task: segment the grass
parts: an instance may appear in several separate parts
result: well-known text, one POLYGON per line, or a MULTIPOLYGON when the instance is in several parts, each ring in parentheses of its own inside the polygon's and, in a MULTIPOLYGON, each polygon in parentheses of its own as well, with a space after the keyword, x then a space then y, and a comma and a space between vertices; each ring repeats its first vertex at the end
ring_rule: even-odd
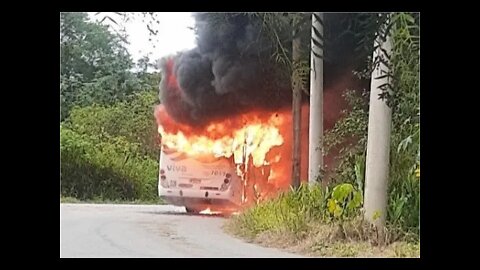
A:
POLYGON ((75 198, 71 197, 60 197, 60 202, 63 203, 85 203, 75 198))
POLYGON ((403 242, 397 242, 386 247, 372 246, 366 242, 336 242, 331 244, 315 243, 317 244, 309 248, 313 251, 309 254, 316 256, 331 257, 393 257, 412 258, 419 257, 420 251, 419 244, 414 244, 403 242))
POLYGON ((341 232, 337 223, 325 224, 317 221, 313 221, 308 224, 308 229, 301 234, 286 229, 272 230, 267 230, 257 234, 247 233, 245 227, 241 226, 239 221, 232 217, 225 225, 224 229, 230 233, 251 242, 267 247, 281 248, 291 252, 314 257, 410 257, 412 258, 420 256, 420 244, 413 242, 407 242, 403 240, 397 241, 384 246, 377 245, 367 238, 361 239, 352 236, 359 235, 349 231, 347 239, 341 232))
MULTIPOLYGON (((363 221, 360 209, 354 210, 343 209, 340 216, 335 215, 338 209, 333 212, 329 203, 335 196, 335 192, 318 186, 311 187, 303 186, 297 190, 281 194, 276 198, 266 201, 246 210, 239 215, 228 220, 224 227, 227 232, 252 242, 269 247, 283 248, 293 252, 314 256, 331 257, 420 257, 420 247, 417 235, 413 237, 398 226, 388 225, 384 239, 385 245, 379 245, 376 231, 363 221)), ((349 198, 343 205, 348 206, 349 198)))
POLYGON ((96 198, 88 200, 80 200, 76 198, 70 197, 61 197, 60 199, 60 203, 80 203, 101 204, 144 204, 151 205, 166 204, 161 199, 155 200, 135 200, 131 201, 121 200, 113 200, 98 198, 96 198))

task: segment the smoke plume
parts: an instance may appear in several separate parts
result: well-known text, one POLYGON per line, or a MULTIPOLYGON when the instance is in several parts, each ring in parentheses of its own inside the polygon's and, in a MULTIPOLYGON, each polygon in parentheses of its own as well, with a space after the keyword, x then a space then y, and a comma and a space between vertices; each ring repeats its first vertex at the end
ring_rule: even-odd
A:
MULTIPOLYGON (((197 13, 194 15, 197 37, 197 47, 162 60, 161 67, 163 74, 160 89, 160 99, 168 114, 178 123, 200 127, 212 121, 229 117, 252 109, 275 110, 291 105, 291 87, 290 78, 272 56, 274 49, 258 17, 236 13, 223 14, 197 13), (227 20, 217 20, 221 16, 226 16, 227 20)), ((346 27, 341 22, 350 15, 327 13, 325 18, 327 25, 324 70, 325 94, 334 89, 341 79, 350 76, 355 42, 351 35, 341 34, 346 27)), ((340 99, 343 88, 335 94, 340 99)), ((308 32, 308 38, 302 42, 310 43, 308 32)))
POLYGON ((212 14, 201 14, 195 14, 198 48, 183 52, 169 58, 164 59, 162 63, 163 77, 160 88, 160 99, 170 116, 180 123, 196 126, 203 125, 213 120, 240 113, 252 108, 275 109, 290 104, 291 96, 289 77, 279 76, 280 71, 277 64, 271 59, 272 51, 271 44, 262 32, 258 20, 250 16, 238 14, 230 14, 228 22, 219 24, 212 21, 212 14))

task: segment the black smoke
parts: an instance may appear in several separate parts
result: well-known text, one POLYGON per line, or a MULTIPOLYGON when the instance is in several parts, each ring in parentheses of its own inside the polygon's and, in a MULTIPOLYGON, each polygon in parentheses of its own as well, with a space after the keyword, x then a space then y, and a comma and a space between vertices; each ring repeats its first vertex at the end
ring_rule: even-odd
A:
MULTIPOLYGON (((284 65, 280 65, 272 56, 275 50, 272 41, 266 33, 259 18, 254 16, 236 13, 221 14, 209 13, 195 13, 197 40, 197 47, 163 60, 162 66, 163 74, 160 89, 160 99, 169 114, 175 121, 193 126, 201 126, 217 119, 226 118, 232 115, 247 111, 253 108, 258 109, 272 110, 291 105, 291 81, 284 65)), ((325 91, 346 73, 350 73, 353 65, 355 41, 352 34, 343 34, 349 26, 341 22, 348 22, 349 14, 338 14, 333 13, 325 15, 326 35, 324 71, 325 91)), ((310 44, 310 28, 306 27, 303 44, 310 44)), ((308 61, 309 52, 308 45, 302 56, 308 61)), ((291 39, 283 44, 287 50, 291 49, 291 39)))
POLYGON ((274 109, 291 104, 290 77, 280 75, 282 71, 272 57, 273 49, 271 43, 261 30, 260 21, 252 16, 240 14, 227 14, 227 23, 214 23, 216 14, 199 13, 195 15, 197 34, 197 48, 183 52, 163 61, 162 65, 163 77, 160 88, 160 99, 170 116, 179 122, 191 125, 203 125, 214 119, 222 118, 254 108, 274 109))

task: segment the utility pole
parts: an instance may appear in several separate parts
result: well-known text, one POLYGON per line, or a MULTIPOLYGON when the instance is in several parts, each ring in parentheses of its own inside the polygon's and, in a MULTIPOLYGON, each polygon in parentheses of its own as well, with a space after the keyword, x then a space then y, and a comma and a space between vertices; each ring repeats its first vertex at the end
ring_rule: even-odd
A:
POLYGON ((389 66, 385 65, 389 61, 385 54, 390 55, 392 48, 390 33, 385 33, 386 39, 382 39, 381 34, 375 41, 378 48, 374 51, 373 56, 374 60, 378 58, 382 59, 372 72, 371 81, 371 87, 369 113, 368 134, 366 160, 365 187, 365 199, 364 203, 365 209, 365 219, 375 226, 379 232, 380 240, 382 242, 386 216, 387 194, 387 187, 389 171, 390 140, 391 130, 391 108, 387 106, 386 101, 378 98, 382 91, 381 86, 389 83, 389 76, 384 76, 390 73, 389 66))
POLYGON ((319 12, 312 13, 311 50, 311 54, 310 89, 310 104, 309 108, 310 112, 309 117, 309 161, 308 178, 309 184, 314 184, 321 176, 320 174, 323 169, 323 91, 323 46, 324 34, 323 24, 324 14, 319 12))

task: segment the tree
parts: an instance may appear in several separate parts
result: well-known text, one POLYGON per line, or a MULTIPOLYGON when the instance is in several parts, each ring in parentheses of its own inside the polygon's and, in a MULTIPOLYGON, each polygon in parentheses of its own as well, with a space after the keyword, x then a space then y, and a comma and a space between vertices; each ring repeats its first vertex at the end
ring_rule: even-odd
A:
MULTIPOLYGON (((292 168, 292 185, 295 189, 300 186, 301 162, 301 118, 302 86, 299 82, 299 80, 292 79, 292 89, 293 93, 292 102, 293 134, 292 168)), ((294 66, 299 65, 300 61, 300 52, 301 40, 297 33, 296 24, 298 23, 294 18, 293 23, 293 28, 292 55, 292 61, 294 66)), ((294 68, 292 72, 292 78, 299 77, 298 70, 294 68)))
POLYGON ((152 115, 153 110, 158 98, 156 88, 149 91, 145 91, 132 95, 128 101, 118 102, 112 105, 107 106, 93 105, 82 107, 76 107, 72 108, 68 121, 64 121, 64 126, 69 128, 80 134, 102 138, 102 141, 107 141, 111 138, 121 137, 132 143, 138 144, 139 146, 137 153, 148 156, 154 159, 158 158, 158 135, 157 126, 152 115))
MULTIPOLYGON (((308 13, 259 13, 258 16, 263 19, 267 32, 271 37, 271 41, 276 49, 273 55, 279 64, 283 64, 290 72, 292 85, 308 85, 309 81, 308 74, 310 74, 310 92, 304 86, 305 94, 310 95, 310 112, 309 167, 309 182, 317 181, 323 170, 323 110, 322 101, 324 80, 324 61, 327 66, 325 70, 330 81, 349 68, 353 68, 359 60, 350 54, 346 54, 345 51, 353 50, 355 38, 352 33, 350 26, 345 24, 358 17, 354 14, 325 14, 329 18, 324 19, 308 13), (285 44, 295 39, 306 41, 303 52, 294 62, 291 52, 285 44), (285 29, 294 30, 296 35, 284 36, 285 29), (289 22, 292 20, 297 20, 295 25, 289 22)), ((296 161, 299 155, 296 151, 298 145, 294 138, 293 165, 293 174, 297 174, 296 161)), ((298 129, 298 124, 294 121, 294 126, 298 129)), ((297 181, 293 176, 293 184, 297 181)))
POLYGON ((308 64, 306 50, 302 50, 302 40, 305 40, 307 29, 311 29, 306 27, 309 18, 309 14, 303 13, 258 13, 254 15, 261 19, 263 28, 269 37, 274 50, 272 55, 288 75, 291 83, 292 91, 292 119, 293 123, 292 130, 293 135, 292 156, 292 176, 291 187, 297 187, 300 185, 301 169, 301 116, 302 94, 307 91, 305 86, 308 82, 308 74, 310 70, 308 64))
MULTIPOLYGON (((411 235, 418 235, 419 225, 420 192, 419 175, 415 173, 420 164, 420 153, 419 140, 420 128, 419 45, 419 13, 394 13, 389 15, 374 13, 362 13, 349 17, 348 28, 357 38, 356 55, 364 57, 368 55, 368 63, 364 66, 360 66, 354 72, 362 79, 367 79, 371 83, 374 69, 383 57, 383 52, 379 54, 378 41, 384 42, 382 37, 386 29, 391 29, 392 51, 388 58, 389 66, 389 72, 380 80, 389 80, 389 87, 381 87, 379 92, 370 96, 370 91, 364 91, 361 95, 351 91, 347 92, 347 98, 351 109, 336 123, 334 128, 325 134, 325 148, 328 152, 333 147, 341 147, 338 167, 335 171, 335 180, 339 182, 349 182, 364 191, 365 184, 365 158, 368 136, 367 132, 369 113, 369 97, 378 102, 384 101, 391 109, 391 129, 388 183, 386 192, 387 200, 386 221, 388 225, 396 228, 400 227, 402 232, 407 232, 411 235), (341 145, 346 140, 353 137, 357 139, 353 145, 341 145), (378 49, 374 59, 372 59, 374 49, 378 49), (381 100, 377 100, 380 94, 381 100)), ((374 193, 371 185, 369 196, 374 193)), ((370 215, 372 221, 375 211, 370 215)), ((385 70, 383 63, 381 68, 385 70)))
MULTIPOLYGON (((104 23, 113 23, 113 26, 117 26, 113 30, 126 41, 127 35, 126 37, 125 23, 135 18, 141 17, 142 22, 145 26, 149 32, 149 41, 153 41, 151 39, 157 37, 159 31, 158 26, 160 23, 157 12, 96 12, 95 16, 100 24, 104 23)), ((153 42, 153 48, 155 45, 153 42)))
POLYGON ((90 22, 86 13, 61 13, 60 20, 60 49, 61 58, 60 69, 61 83, 60 87, 61 103, 61 121, 67 117, 71 107, 75 105, 88 105, 94 103, 109 104, 119 99, 124 99, 130 92, 135 91, 137 84, 128 70, 133 67, 133 63, 127 51, 121 38, 117 35, 111 33, 106 26, 90 22))

